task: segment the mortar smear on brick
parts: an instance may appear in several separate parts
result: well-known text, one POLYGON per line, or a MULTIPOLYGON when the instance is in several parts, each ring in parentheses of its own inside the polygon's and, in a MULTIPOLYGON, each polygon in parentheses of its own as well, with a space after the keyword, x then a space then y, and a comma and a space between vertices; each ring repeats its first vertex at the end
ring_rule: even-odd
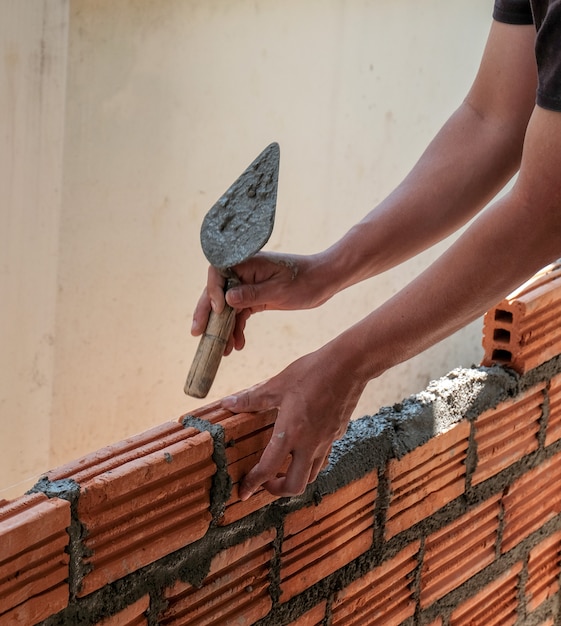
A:
POLYGON ((522 569, 522 563, 516 563, 507 571, 494 580, 472 597, 459 606, 452 614, 449 626, 506 626, 510 626, 516 623, 518 616, 518 595, 519 575, 522 569))
POLYGON ((412 590, 412 580, 416 566, 420 542, 412 543, 392 558, 349 585, 344 589, 336 594, 332 607, 332 626, 362 626, 368 624, 399 624, 413 615, 415 611, 415 601, 412 590))
POLYGON ((83 561, 94 568, 84 578, 80 595, 85 595, 178 549, 204 536, 211 522, 210 505, 211 479, 216 470, 212 457, 213 441, 208 433, 200 433, 154 452, 94 478, 83 485, 77 508, 80 520, 88 530, 84 541, 85 547, 92 554, 83 561))
POLYGON ((158 623, 162 626, 213 626, 217 624, 251 624, 268 614, 272 606, 269 590, 269 573, 274 552, 273 545, 276 535, 275 529, 269 529, 263 533, 244 542, 217 554, 212 560, 209 573, 200 589, 180 581, 164 592, 168 605, 158 623))

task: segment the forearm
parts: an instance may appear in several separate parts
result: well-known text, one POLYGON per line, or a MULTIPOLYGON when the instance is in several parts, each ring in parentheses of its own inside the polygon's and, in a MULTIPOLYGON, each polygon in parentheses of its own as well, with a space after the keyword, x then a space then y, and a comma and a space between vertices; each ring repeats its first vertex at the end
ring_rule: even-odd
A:
POLYGON ((319 264, 330 268, 330 278, 335 292, 382 272, 412 257, 460 228, 489 202, 518 169, 522 147, 522 136, 513 137, 507 131, 498 127, 491 121, 484 119, 466 102, 454 114, 429 146, 411 172, 394 192, 335 244, 319 256, 319 264))
POLYGON ((498 202, 475 221, 457 241, 437 261, 399 293, 374 312, 326 346, 326 350, 340 359, 341 371, 349 372, 366 382, 397 364, 418 354, 477 318, 543 267, 561 256, 561 212, 546 208, 536 208, 528 204, 514 191, 498 202))

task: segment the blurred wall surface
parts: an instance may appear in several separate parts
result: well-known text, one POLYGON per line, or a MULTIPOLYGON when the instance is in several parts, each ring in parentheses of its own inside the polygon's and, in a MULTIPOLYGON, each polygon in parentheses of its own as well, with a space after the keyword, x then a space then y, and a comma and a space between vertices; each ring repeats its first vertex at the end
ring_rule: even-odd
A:
MULTIPOLYGON (((0 7, 0 106, 2 205, 0 212, 1 366, 0 405, 0 499, 22 492, 43 470, 182 414, 204 403, 184 396, 183 384, 198 342, 189 333, 193 308, 205 284, 207 265, 199 245, 199 227, 205 212, 270 141, 280 142, 281 158, 276 225, 266 250, 313 253, 331 244, 390 192, 409 170, 442 123, 460 103, 474 77, 491 21, 492 0, 449 2, 445 0, 283 0, 2 0, 0 7)), ((303 312, 269 312, 249 320, 246 349, 223 360, 208 402, 265 379, 301 355, 315 349, 391 296, 450 244, 449 240, 386 274, 343 292, 319 309, 303 312)), ((481 325, 479 321, 368 385, 355 414, 372 413, 403 398, 454 367, 479 362, 481 325)))

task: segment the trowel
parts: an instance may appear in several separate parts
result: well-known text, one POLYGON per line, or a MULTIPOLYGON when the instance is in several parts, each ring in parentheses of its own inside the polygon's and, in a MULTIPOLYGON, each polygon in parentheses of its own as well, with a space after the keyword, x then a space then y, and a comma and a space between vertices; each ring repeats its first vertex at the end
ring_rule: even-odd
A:
MULTIPOLYGON (((225 278, 225 291, 241 282, 232 268, 247 260, 259 251, 269 239, 273 228, 276 206, 280 152, 278 143, 272 143, 256 158, 213 206, 204 217, 200 233, 201 247, 207 259, 225 278)), ((222 357, 235 323, 235 311, 227 303, 220 315, 211 311, 206 328, 202 336, 185 384, 184 390, 187 395, 198 398, 206 397, 214 381, 222 357)))

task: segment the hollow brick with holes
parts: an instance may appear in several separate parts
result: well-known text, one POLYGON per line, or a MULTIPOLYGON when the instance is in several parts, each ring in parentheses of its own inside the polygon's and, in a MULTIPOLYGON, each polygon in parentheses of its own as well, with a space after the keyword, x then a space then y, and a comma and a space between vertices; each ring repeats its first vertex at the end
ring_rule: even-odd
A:
POLYGON ((545 383, 540 383, 516 398, 502 403, 497 407, 484 412, 474 421, 475 439, 477 450, 477 466, 472 478, 472 486, 480 483, 516 462, 528 454, 538 449, 538 436, 545 397, 545 383))
POLYGON ((350 562, 369 549, 373 543, 374 509, 378 482, 376 472, 371 472, 364 477, 353 482, 324 498, 318 505, 305 508, 287 515, 284 524, 284 538, 282 546, 280 575, 281 601, 285 602, 296 595, 350 562))
POLYGON ((269 591, 269 575, 273 553, 273 542, 276 536, 274 529, 270 529, 259 535, 218 553, 212 560, 209 573, 200 588, 179 581, 165 591, 167 607, 157 622, 162 626, 213 626, 217 624, 251 624, 267 615, 271 609, 272 603, 269 591))
POLYGON ((69 558, 67 552, 69 537, 67 531, 71 521, 69 502, 57 499, 49 500, 44 494, 34 493, 3 504, 0 508, 0 626, 10 626, 17 624, 34 624, 67 606, 69 597, 68 570, 69 558))
POLYGON ((561 353, 561 328, 558 323, 561 312, 561 265, 557 263, 539 273, 524 285, 487 312, 484 319, 483 345, 485 352, 482 365, 500 364, 508 366, 520 373, 525 373, 561 353))
POLYGON ((420 521, 463 493, 465 489, 465 462, 468 445, 469 423, 465 421, 458 424, 447 432, 433 438, 426 444, 417 448, 399 460, 391 460, 388 465, 388 473, 390 481, 391 496, 386 525, 386 537, 390 538, 420 521))
POLYGON ((391 559, 371 571, 336 594, 332 607, 332 626, 361 626, 365 624, 398 624, 413 616, 416 604, 413 591, 414 590, 413 579, 416 566, 420 542, 414 542, 391 559))

